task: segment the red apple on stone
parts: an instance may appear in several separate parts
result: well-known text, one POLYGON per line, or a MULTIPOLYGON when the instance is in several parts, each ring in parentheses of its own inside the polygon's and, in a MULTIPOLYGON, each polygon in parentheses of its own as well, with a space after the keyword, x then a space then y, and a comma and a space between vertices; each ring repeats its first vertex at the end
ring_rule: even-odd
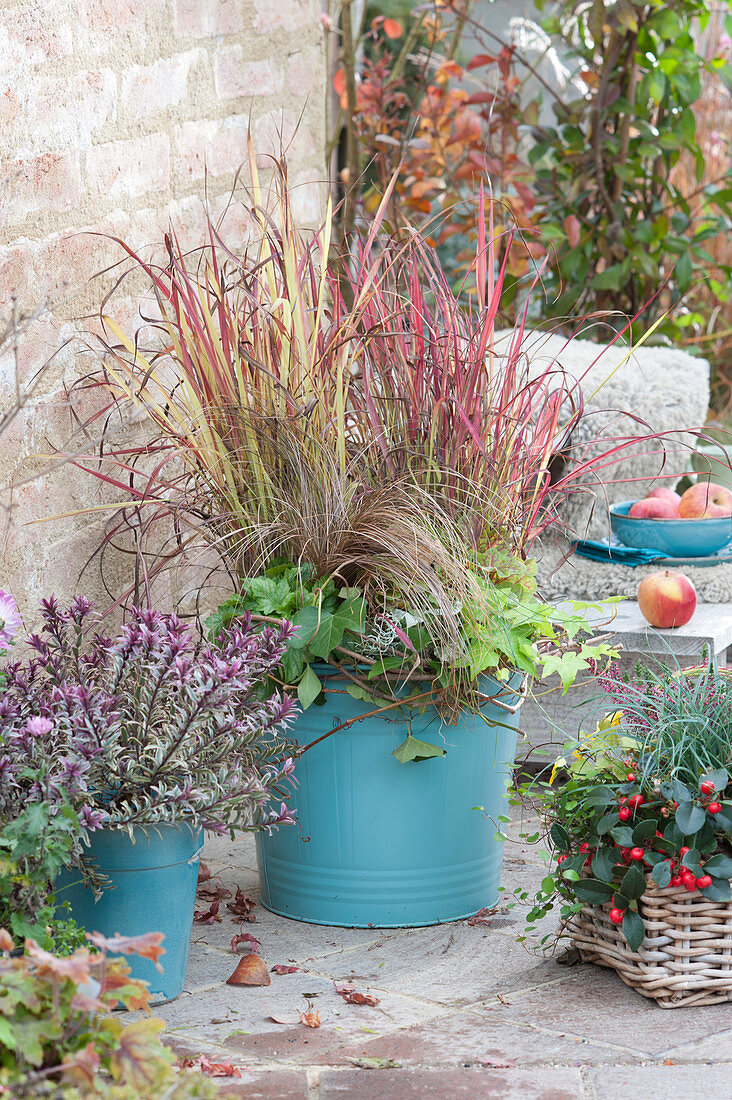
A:
POLYGON ((721 485, 711 482, 701 481, 687 489, 681 498, 679 509, 682 518, 696 519, 732 516, 732 491, 721 485))
POLYGON ((691 581, 683 574, 667 570, 648 575, 640 583, 637 593, 637 599, 641 613, 651 626, 663 629, 682 626, 689 622, 695 612, 697 601, 695 588, 691 581))
POLYGON ((653 519, 679 519, 681 516, 678 503, 664 498, 653 498, 647 497, 634 503, 627 514, 632 518, 653 519))
POLYGON ((681 496, 673 490, 667 487, 656 487, 649 491, 644 499, 655 499, 666 500, 678 507, 681 500, 681 496))

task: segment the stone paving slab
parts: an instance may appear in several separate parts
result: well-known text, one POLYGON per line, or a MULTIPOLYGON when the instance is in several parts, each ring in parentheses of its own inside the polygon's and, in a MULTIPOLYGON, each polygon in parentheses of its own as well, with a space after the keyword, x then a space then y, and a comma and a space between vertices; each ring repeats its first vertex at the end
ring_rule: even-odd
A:
MULTIPOLYGON (((484 1100, 624 1100, 630 1094, 653 1100, 659 1096, 732 1098, 732 1005, 666 1011, 631 991, 612 972, 589 965, 570 965, 538 949, 538 938, 519 944, 527 906, 497 907, 484 925, 453 924, 406 930, 344 929, 303 924, 269 913, 257 903, 254 922, 236 923, 222 902, 220 922, 194 926, 185 994, 155 1011, 167 1022, 166 1041, 181 1055, 207 1057, 239 1067, 242 1076, 219 1081, 222 1094, 254 1100, 418 1100, 484 1100), (240 929, 258 937, 266 965, 296 965, 297 972, 272 976, 269 988, 226 986, 237 959, 228 942, 240 929), (375 1007, 347 1005, 333 987, 344 982, 380 998, 375 1007), (309 1008, 320 1011, 321 1027, 307 1028, 298 1016, 309 1008)), ((232 892, 237 885, 259 903, 253 840, 218 838, 207 844, 205 860, 232 892)), ((537 850, 518 838, 533 825, 530 819, 508 825, 504 902, 515 889, 534 891, 546 870, 537 850)), ((556 926, 552 913, 542 923, 541 934, 556 926)))

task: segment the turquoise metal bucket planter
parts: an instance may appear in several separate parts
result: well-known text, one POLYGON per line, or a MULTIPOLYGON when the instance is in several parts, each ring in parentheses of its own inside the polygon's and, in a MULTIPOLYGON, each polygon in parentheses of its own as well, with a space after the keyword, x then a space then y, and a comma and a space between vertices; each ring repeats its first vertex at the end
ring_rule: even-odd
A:
POLYGON ((112 882, 97 901, 75 869, 66 869, 55 879, 54 888, 57 900, 69 902, 73 919, 88 931, 109 935, 135 936, 151 932, 163 932, 165 954, 159 959, 164 971, 161 975, 150 959, 128 956, 133 978, 149 982, 152 1001, 158 1003, 174 999, 183 991, 193 917, 203 833, 186 824, 164 825, 133 829, 133 839, 122 829, 104 829, 90 834, 90 846, 86 855, 112 882))
MULTIPOLYGON (((482 709, 486 721, 465 711, 457 725, 444 725, 432 707, 425 715, 414 714, 409 726, 414 737, 443 746, 447 755, 402 765, 390 754, 408 735, 404 717, 370 716, 324 740, 300 757, 295 772, 299 784, 291 798, 299 824, 256 836, 262 904, 273 912, 305 922, 350 927, 396 927, 429 925, 463 918, 497 902, 503 847, 494 837, 498 815, 505 812, 507 785, 515 757, 521 677, 517 675, 506 688, 493 683, 500 702, 482 709)), ((345 693, 327 694, 324 706, 310 706, 299 719, 295 731, 300 744, 307 744, 329 730, 366 712, 367 707, 345 693)))

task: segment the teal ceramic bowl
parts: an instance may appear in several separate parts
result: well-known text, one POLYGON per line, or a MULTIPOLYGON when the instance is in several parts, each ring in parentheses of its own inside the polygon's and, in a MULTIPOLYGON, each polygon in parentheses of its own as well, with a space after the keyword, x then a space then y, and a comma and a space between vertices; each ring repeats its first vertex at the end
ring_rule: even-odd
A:
POLYGON ((610 505, 610 525, 613 536, 627 547, 656 549, 673 558, 705 557, 720 550, 732 540, 732 517, 697 519, 650 519, 629 517, 628 513, 635 501, 627 501, 610 505))

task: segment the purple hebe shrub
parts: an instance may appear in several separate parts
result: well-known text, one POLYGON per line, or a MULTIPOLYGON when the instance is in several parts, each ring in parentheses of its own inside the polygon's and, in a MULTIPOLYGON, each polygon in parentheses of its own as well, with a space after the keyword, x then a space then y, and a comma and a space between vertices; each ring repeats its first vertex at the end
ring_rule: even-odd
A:
POLYGON ((53 597, 42 602, 43 630, 29 638, 32 657, 5 665, 6 686, 0 697, 0 817, 7 818, 28 802, 72 803, 85 830, 186 821, 215 830, 252 829, 293 820, 285 803, 276 812, 269 809, 277 787, 293 770, 288 728, 295 714, 291 697, 267 690, 268 677, 277 667, 294 629, 289 622, 253 631, 249 617, 240 618, 213 644, 194 645, 189 629, 174 615, 136 609, 115 639, 94 632, 98 622, 87 599, 78 598, 64 611, 53 597))

